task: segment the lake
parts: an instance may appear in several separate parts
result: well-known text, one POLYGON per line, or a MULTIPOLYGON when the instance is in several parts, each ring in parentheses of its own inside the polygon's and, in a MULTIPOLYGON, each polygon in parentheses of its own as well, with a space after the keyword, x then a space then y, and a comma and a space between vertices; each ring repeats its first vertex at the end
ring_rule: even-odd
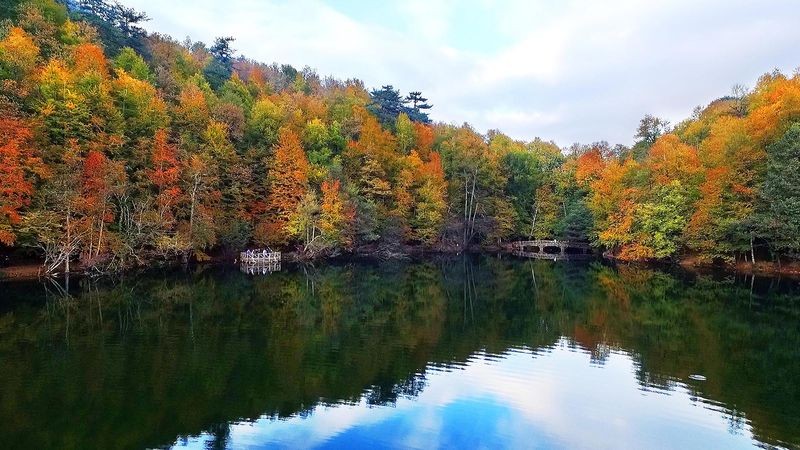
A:
POLYGON ((157 271, 111 279, 40 282, 0 282, 0 440, 4 448, 60 449, 193 448, 582 448, 679 449, 800 448, 800 286, 791 280, 727 275, 697 275, 627 266, 614 267, 596 262, 560 262, 469 256, 406 262, 335 262, 312 266, 286 266, 279 272, 252 275, 229 266, 157 271))

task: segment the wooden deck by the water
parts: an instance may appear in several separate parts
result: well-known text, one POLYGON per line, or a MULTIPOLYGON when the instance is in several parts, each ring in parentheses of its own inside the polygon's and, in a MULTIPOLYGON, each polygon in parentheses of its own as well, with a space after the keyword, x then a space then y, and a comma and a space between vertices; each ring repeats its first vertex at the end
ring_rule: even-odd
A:
POLYGON ((251 275, 260 274, 266 274, 281 270, 281 253, 268 250, 247 250, 240 253, 239 261, 240 269, 243 272, 251 275))
POLYGON ((516 241, 512 243, 512 249, 515 255, 529 258, 557 260, 575 258, 585 258, 590 256, 594 253, 591 247, 588 243, 581 242, 554 240, 529 240, 527 241, 516 241))
POLYGON ((281 263, 281 252, 275 252, 263 250, 249 250, 240 253, 239 261, 243 264, 257 265, 277 263, 281 263))

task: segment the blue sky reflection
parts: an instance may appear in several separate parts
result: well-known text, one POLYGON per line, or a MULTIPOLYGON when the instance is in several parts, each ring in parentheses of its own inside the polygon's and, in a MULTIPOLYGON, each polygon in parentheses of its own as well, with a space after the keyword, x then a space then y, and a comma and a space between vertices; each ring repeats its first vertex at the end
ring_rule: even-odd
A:
MULTIPOLYGON (((673 448, 690 449, 727 448, 753 448, 754 442, 748 423, 732 426, 728 413, 692 393, 687 385, 677 382, 667 390, 649 386, 644 390, 636 378, 636 362, 629 354, 615 351, 601 364, 591 362, 589 353, 572 348, 564 338, 549 352, 534 353, 527 349, 509 351, 499 359, 476 353, 460 371, 427 370, 425 387, 417 398, 399 398, 395 406, 368 406, 364 399, 358 404, 317 406, 310 415, 280 420, 267 418, 232 425, 228 445, 232 448, 591 448, 673 448)), ((211 436, 202 435, 176 442, 176 447, 204 448, 211 436)))

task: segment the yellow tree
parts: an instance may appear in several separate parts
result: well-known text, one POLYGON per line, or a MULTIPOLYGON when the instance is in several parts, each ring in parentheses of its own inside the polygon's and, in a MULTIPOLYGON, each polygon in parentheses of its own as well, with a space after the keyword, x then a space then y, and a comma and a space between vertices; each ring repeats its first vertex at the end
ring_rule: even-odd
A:
POLYGON ((631 178, 639 168, 639 164, 633 159, 629 159, 624 162, 613 160, 606 165, 599 178, 591 183, 592 193, 588 205, 593 215, 599 243, 610 249, 622 250, 625 255, 631 256, 637 253, 636 249, 631 247, 633 243, 633 231, 634 215, 640 190, 631 184, 631 178))
POLYGON ((324 181, 322 184, 322 200, 319 227, 322 233, 322 237, 329 246, 349 248, 352 244, 352 223, 354 219, 354 212, 344 197, 341 191, 339 179, 331 181, 324 181))
POLYGON ((22 81, 32 73, 35 67, 39 54, 39 48, 27 33, 19 27, 12 27, 4 39, 0 40, 0 79, 12 79, 22 81))

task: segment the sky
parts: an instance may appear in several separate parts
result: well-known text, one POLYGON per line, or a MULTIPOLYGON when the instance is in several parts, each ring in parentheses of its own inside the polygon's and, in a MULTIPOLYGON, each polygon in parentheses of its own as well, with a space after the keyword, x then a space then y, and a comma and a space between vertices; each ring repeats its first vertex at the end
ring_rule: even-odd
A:
MULTIPOLYGON (((642 386, 636 375, 641 370, 634 356, 614 350, 601 365, 590 362, 590 352, 572 349, 565 338, 551 348, 534 351, 515 349, 500 355, 473 354, 465 364, 439 368, 428 366, 417 383, 425 382, 423 389, 414 397, 401 396, 394 405, 369 406, 363 397, 359 402, 316 406, 310 413, 279 420, 266 416, 254 421, 245 421, 231 425, 228 444, 232 448, 270 449, 357 448, 465 448, 644 449, 672 447, 686 449, 750 449, 755 443, 749 421, 745 418, 739 428, 730 422, 731 413, 722 404, 699 396, 695 386, 673 381, 667 390, 655 385, 642 386)), ((181 438, 174 443, 175 448, 203 449, 212 447, 213 435, 204 433, 187 439, 181 438)))
POLYGON ((404 93, 419 90, 433 103, 432 120, 458 124, 469 121, 480 133, 495 128, 517 139, 530 140, 537 137, 564 145, 605 141, 630 145, 639 119, 649 113, 676 123, 690 116, 693 109, 730 93, 735 83, 753 87, 761 74, 777 69, 791 75, 800 64, 800 0, 605 0, 405 0, 401 1, 341 0, 122 0, 123 4, 148 13, 147 29, 210 44, 216 36, 234 36, 237 53, 258 61, 312 67, 322 76, 362 79, 368 88, 391 84, 404 93))

